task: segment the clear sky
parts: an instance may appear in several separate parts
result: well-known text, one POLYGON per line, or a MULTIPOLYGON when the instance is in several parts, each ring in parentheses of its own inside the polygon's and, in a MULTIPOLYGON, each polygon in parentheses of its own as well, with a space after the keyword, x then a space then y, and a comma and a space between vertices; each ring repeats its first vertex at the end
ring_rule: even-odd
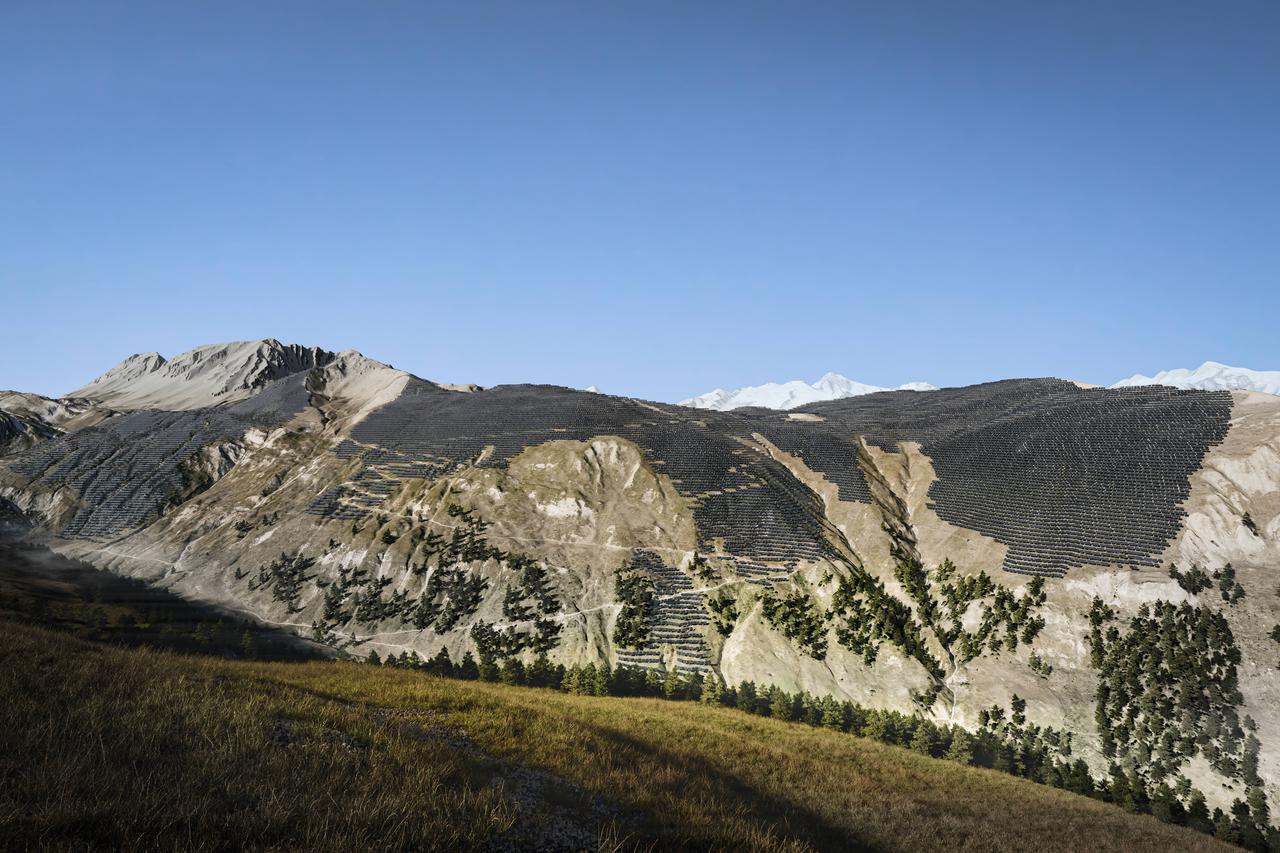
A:
POLYGON ((1280 370, 1280 5, 1272 0, 1117 2, 513 2, 86 2, 0 0, 0 388, 64 393, 138 350, 174 354, 206 342, 265 337, 363 352, 432 379, 485 383, 544 381, 670 401, 707 390, 839 372, 877 385, 924 379, 944 386, 1016 376, 1054 375, 1097 382, 1210 360, 1280 370))

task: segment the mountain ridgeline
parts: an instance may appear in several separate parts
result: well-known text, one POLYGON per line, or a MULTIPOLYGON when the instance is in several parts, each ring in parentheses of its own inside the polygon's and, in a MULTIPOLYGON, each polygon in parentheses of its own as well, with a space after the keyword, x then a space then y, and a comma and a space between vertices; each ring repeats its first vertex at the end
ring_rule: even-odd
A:
POLYGON ((259 341, 204 347, 168 361, 155 354, 136 356, 63 400, 0 394, 0 521, 61 553, 299 633, 348 654, 626 670, 716 690, 774 692, 906 715, 952 730, 988 731, 1009 712, 1061 761, 1148 803, 1160 791, 1180 804, 1251 811, 1241 825, 1264 826, 1280 780, 1280 576, 1280 398, 1240 391, 1187 390, 1157 385, 1100 389, 1055 379, 1018 379, 960 388, 870 393, 790 408, 699 409, 542 385, 478 387, 435 384, 359 355, 259 341))

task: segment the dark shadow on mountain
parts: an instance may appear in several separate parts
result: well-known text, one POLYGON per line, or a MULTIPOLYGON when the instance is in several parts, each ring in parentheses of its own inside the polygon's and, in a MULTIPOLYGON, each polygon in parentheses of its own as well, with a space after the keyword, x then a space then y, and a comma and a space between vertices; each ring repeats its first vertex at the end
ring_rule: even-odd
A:
MULTIPOLYGON (((296 636, 250 620, 219 607, 186 600, 174 594, 67 557, 12 536, 0 540, 0 612, 17 621, 68 631, 82 638, 131 646, 146 646, 188 653, 263 660, 316 660, 334 657, 332 650, 296 636)), ((10 525, 9 534, 16 532, 16 525, 10 525)))

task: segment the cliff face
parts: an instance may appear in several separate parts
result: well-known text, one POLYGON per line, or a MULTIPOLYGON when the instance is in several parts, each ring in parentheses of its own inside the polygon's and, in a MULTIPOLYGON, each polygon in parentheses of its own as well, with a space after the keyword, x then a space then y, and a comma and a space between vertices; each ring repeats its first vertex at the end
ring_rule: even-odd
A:
POLYGON ((1280 776, 1280 705, 1274 673, 1280 646, 1267 635, 1280 618, 1275 568, 1280 528, 1280 397, 1160 389, 1086 389, 1054 380, 1029 380, 931 392, 878 394, 780 412, 707 412, 544 386, 451 390, 347 352, 335 355, 268 343, 166 361, 144 358, 97 383, 101 398, 121 410, 148 399, 167 402, 68 427, 9 450, 0 464, 0 496, 61 552, 320 638, 353 653, 448 650, 646 667, 833 696, 976 727, 980 711, 1024 698, 1030 721, 1074 733, 1074 751, 1101 772, 1113 761, 1185 776, 1218 802, 1228 802, 1252 769, 1249 738, 1258 740, 1257 770, 1273 795, 1280 776), (1178 687, 1189 679, 1148 654, 1145 635, 1163 658, 1204 674, 1195 696, 1178 687), (1222 718, 1213 731, 1198 730, 1187 714, 1222 718), (217 404, 193 406, 195 388, 211 395, 217 404))

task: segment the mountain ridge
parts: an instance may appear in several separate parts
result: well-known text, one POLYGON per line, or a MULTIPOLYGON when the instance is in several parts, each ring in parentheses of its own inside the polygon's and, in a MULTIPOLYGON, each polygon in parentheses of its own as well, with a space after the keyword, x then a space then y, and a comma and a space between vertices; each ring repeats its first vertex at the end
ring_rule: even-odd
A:
POLYGON ((835 372, 828 372, 812 384, 799 380, 742 387, 734 390, 716 389, 710 392, 680 401, 678 405, 723 411, 748 407, 760 407, 778 410, 786 410, 814 403, 894 390, 899 391, 937 391, 937 386, 924 382, 914 381, 892 388, 877 386, 852 380, 835 372))
POLYGON ((1112 384, 1111 388, 1137 387, 1144 385, 1164 385, 1184 389, 1209 390, 1235 390, 1259 392, 1280 396, 1280 371, 1261 371, 1231 366, 1212 361, 1206 361, 1196 369, 1180 368, 1162 371, 1152 376, 1137 374, 1112 384))
POLYGON ((269 382, 332 362, 337 354, 315 347, 281 343, 276 338, 203 345, 168 359, 156 352, 134 354, 84 386, 65 395, 68 399, 89 399, 119 410, 151 408, 186 410, 239 401, 251 395, 269 382))

